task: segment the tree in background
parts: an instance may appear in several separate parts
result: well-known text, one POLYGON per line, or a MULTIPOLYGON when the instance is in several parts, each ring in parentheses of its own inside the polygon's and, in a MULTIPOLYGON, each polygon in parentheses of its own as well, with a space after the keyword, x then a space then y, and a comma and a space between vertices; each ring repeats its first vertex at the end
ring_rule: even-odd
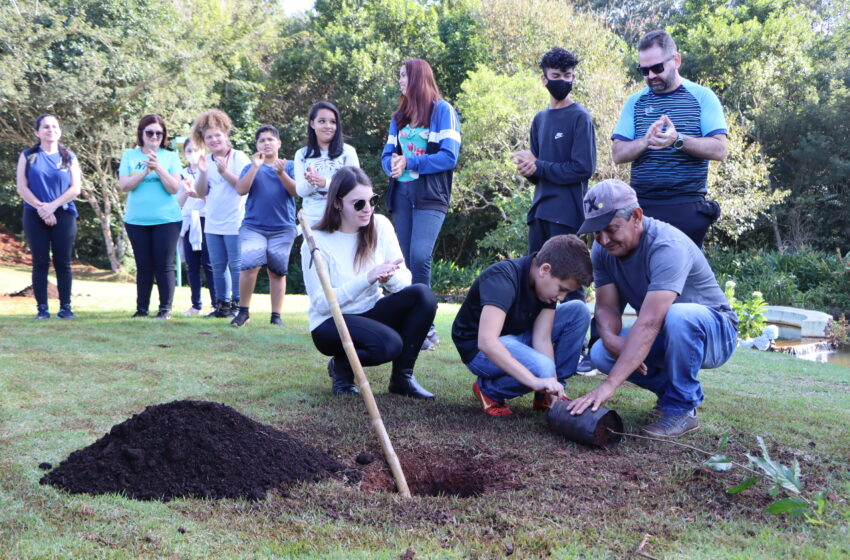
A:
POLYGON ((256 5, 245 2, 214 2, 207 0, 177 4, 156 0, 126 2, 118 0, 79 3, 66 0, 57 0, 18 7, 7 3, 0 7, 0 59, 4 72, 0 82, 0 139, 21 148, 32 144, 31 122, 37 114, 50 111, 60 116, 65 130, 65 142, 78 156, 84 171, 82 198, 92 213, 103 240, 103 249, 113 272, 122 270, 127 245, 121 221, 125 198, 118 187, 117 166, 122 150, 134 146, 136 125, 141 115, 154 112, 162 114, 173 133, 186 132, 195 114, 218 99, 213 93, 214 86, 227 75, 224 61, 238 55, 233 50, 252 42, 233 39, 240 32, 255 32, 264 28, 263 19, 237 25, 246 12, 258 15, 256 5))

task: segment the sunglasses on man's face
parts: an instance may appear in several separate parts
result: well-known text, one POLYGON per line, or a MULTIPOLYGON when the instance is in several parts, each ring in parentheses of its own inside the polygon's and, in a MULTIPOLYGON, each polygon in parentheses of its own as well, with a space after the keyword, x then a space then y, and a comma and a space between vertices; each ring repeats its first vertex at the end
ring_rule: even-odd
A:
POLYGON ((150 138, 161 137, 165 134, 164 133, 163 131, 153 130, 145 130, 144 132, 147 137, 150 138))
POLYGON ((653 65, 645 67, 640 65, 639 62, 636 66, 636 69, 644 76, 648 76, 650 72, 657 74, 661 74, 664 70, 664 65, 669 61, 673 59, 675 55, 672 55, 663 61, 653 65))
POLYGON ((368 200, 369 201, 362 199, 354 200, 352 204, 353 208, 358 212, 363 210, 368 202, 370 208, 374 208, 378 203, 379 199, 379 195, 375 195, 368 200))

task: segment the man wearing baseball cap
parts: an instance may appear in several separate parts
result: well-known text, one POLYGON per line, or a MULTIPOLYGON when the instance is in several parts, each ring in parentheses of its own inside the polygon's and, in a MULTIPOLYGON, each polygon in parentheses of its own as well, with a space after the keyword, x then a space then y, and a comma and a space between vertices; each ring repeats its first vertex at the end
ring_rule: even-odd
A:
POLYGON ((594 366, 609 376, 599 387, 571 402, 568 407, 575 416, 590 407, 595 411, 612 396, 620 385, 627 380, 656 394, 657 402, 651 414, 659 419, 642 429, 645 434, 658 437, 675 437, 697 430, 699 426, 696 409, 704 397, 698 375, 700 368, 718 368, 730 358, 737 344, 737 318, 700 249, 683 233, 669 224, 644 216, 634 190, 622 181, 610 179, 596 184, 584 197, 585 220, 578 234, 594 232, 595 238, 591 253, 596 289, 595 321, 601 338, 592 346, 590 356, 594 366), (639 313, 636 322, 629 328, 622 327, 622 312, 627 302, 639 313))

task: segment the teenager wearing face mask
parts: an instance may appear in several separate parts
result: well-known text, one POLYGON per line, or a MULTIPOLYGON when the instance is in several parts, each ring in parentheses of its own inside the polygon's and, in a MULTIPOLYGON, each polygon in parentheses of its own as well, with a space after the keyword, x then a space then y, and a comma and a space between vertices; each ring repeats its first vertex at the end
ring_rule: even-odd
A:
POLYGON ((214 306, 216 301, 212 269, 207 246, 204 241, 205 209, 205 199, 197 194, 194 188, 194 183, 199 174, 198 165, 200 158, 204 156, 203 150, 195 146, 191 139, 187 139, 183 146, 183 153, 188 165, 183 170, 181 187, 178 193, 178 202, 182 210, 183 222, 181 232, 181 240, 184 259, 187 265, 192 305, 184 314, 188 316, 200 314, 202 308, 201 291, 202 283, 201 270, 203 269, 205 280, 209 291, 211 305, 214 306))
MULTIPOLYGON (((547 108, 537 113, 532 122, 530 136, 530 150, 523 150, 512 154, 518 172, 535 185, 533 204, 527 216, 529 229, 528 254, 538 251, 546 240, 558 234, 575 234, 584 220, 582 200, 590 178, 595 171, 596 159, 595 133, 590 114, 583 106, 569 97, 576 77, 576 67, 579 62, 575 55, 557 46, 543 56, 539 65, 543 73, 541 80, 550 93, 550 102, 547 108)), ((584 295, 577 292, 567 297, 567 301, 584 295)))

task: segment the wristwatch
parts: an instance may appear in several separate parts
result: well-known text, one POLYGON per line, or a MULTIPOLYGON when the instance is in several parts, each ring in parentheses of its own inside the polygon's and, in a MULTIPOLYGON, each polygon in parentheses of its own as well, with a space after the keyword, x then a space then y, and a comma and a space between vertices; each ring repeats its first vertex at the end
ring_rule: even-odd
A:
POLYGON ((684 146, 684 142, 685 136, 681 133, 679 133, 675 141, 673 142, 672 147, 677 150, 682 150, 684 146))

